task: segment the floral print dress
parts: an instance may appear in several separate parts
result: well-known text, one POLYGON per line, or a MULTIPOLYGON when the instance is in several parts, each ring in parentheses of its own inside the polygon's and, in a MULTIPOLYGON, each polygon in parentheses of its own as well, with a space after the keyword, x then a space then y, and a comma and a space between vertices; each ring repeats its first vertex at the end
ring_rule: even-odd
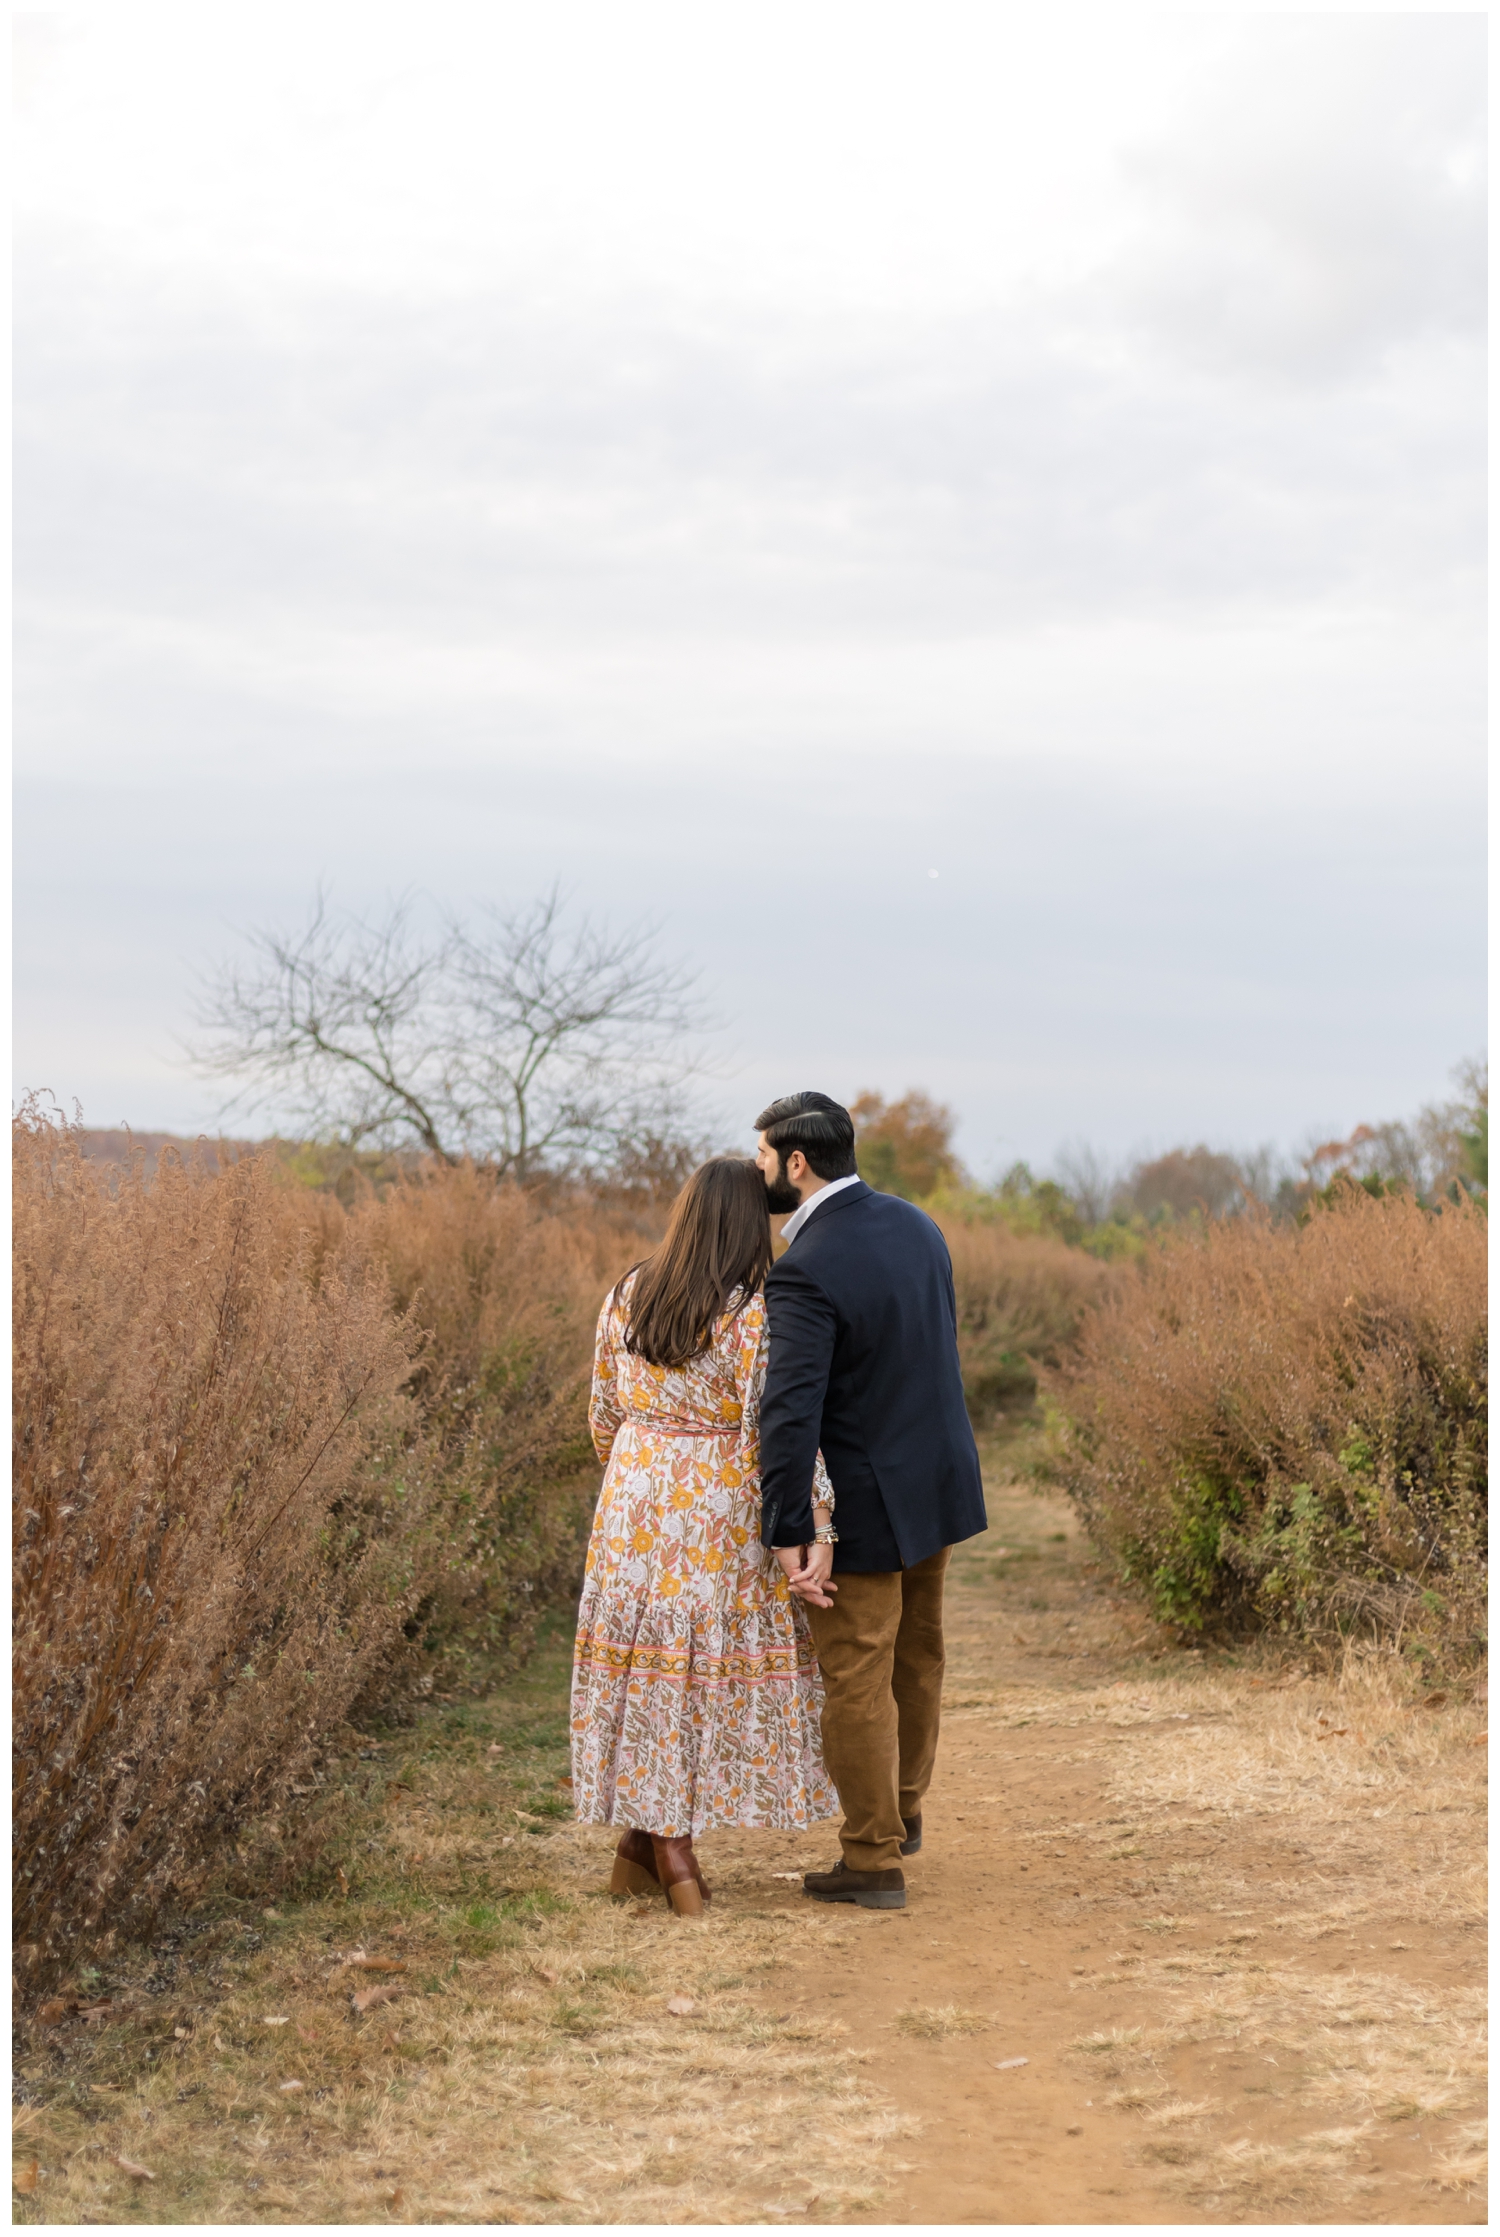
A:
MULTIPOLYGON (((772 1553, 759 1542, 758 1408, 765 1377, 768 1326, 760 1292, 718 1322, 707 1350, 683 1369, 659 1368, 625 1349, 629 1279, 606 1299, 598 1327, 589 1419, 597 1452, 607 1465, 588 1550, 575 1647, 571 1718, 574 1805, 578 1820, 692 1837, 719 1826, 797 1828, 838 1815, 838 1799, 824 1768, 819 1733, 823 1691, 807 1620, 772 1553)), ((832 1506, 833 1493, 819 1456, 813 1499, 832 1506)))

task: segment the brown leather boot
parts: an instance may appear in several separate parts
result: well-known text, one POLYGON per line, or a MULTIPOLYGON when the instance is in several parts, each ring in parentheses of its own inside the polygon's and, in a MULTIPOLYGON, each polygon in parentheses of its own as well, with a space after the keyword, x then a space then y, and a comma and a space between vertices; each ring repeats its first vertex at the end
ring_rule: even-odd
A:
POLYGON ((657 1876, 675 1913, 684 1917, 702 1916, 705 1906, 705 1895, 690 1836, 669 1837, 652 1834, 650 1838, 653 1846, 657 1876))
POLYGON ((915 1854, 921 1850, 923 1838, 922 1827, 922 1817, 920 1812, 913 1817, 907 1818, 903 1817, 904 1838, 900 1845, 900 1852, 903 1856, 915 1854))
POLYGON ((906 1890, 903 1872, 898 1868, 876 1871, 854 1871, 841 1860, 830 1872, 805 1874, 803 1881, 804 1891, 813 1899, 826 1902, 852 1902, 860 1907, 876 1909, 904 1909, 906 1904, 906 1890))
POLYGON ((639 1829, 629 1829, 624 1833, 617 1848, 609 1891, 612 1896, 622 1897, 655 1898, 664 1893, 657 1869, 651 1835, 639 1829))

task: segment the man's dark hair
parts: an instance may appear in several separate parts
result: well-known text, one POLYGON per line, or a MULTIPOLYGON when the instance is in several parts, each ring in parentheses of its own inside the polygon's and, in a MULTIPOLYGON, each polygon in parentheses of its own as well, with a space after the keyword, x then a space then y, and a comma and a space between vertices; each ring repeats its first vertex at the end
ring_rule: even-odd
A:
POLYGON ((848 1110, 827 1095, 816 1091, 804 1091, 779 1098, 764 1110, 755 1121, 755 1127, 778 1152, 783 1169, 789 1153, 800 1149, 812 1171, 825 1182, 856 1174, 855 1126, 848 1110))

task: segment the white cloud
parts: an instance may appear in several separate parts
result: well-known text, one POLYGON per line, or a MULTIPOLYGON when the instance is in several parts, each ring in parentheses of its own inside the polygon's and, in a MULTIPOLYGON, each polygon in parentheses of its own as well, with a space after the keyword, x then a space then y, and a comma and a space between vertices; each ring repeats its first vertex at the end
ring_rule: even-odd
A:
POLYGON ((1481 15, 1391 15, 1364 18, 1353 36, 1348 18, 1307 16, 1262 20, 1240 42, 1232 64, 1162 139, 1125 152, 1123 172, 1149 211, 1149 225, 1121 258, 1117 301, 1177 357, 1226 373, 1304 383, 1359 377, 1430 335, 1480 343, 1485 323, 1486 22, 1481 15))
POLYGON ((755 965, 740 982, 707 935, 745 1064, 818 1070, 795 1000, 762 1008, 761 986, 796 987, 800 941, 830 955, 859 926, 837 1057, 855 1086, 921 1080, 965 1109, 976 1135, 1041 1155, 1062 1135, 1299 1130, 1306 1117, 1414 1102, 1479 1033, 1475 855, 1443 819, 1479 782, 1480 375, 1476 18, 1021 19, 975 7, 724 11, 561 0, 556 8, 80 10, 42 37, 29 80, 21 169, 18 501, 24 878, 37 925, 65 892, 72 945, 25 951, 22 1072, 148 1123, 165 1112, 189 959, 331 873, 351 901, 415 880, 447 893, 492 893, 565 876, 620 911, 653 904, 684 943, 703 943, 718 892, 755 898, 755 965), (1336 1025, 1306 959, 1360 958, 1400 1000, 1341 985, 1336 1025))

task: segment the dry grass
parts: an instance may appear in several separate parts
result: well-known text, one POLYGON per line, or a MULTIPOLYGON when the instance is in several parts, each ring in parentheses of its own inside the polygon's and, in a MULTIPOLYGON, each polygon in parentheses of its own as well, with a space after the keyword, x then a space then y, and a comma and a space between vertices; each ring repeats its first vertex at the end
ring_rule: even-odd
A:
MULTIPOLYGON (((1338 1679, 1277 1685, 1207 1672, 1191 1684, 1130 1682, 1082 1705, 1082 1721, 1110 1729, 1114 1823, 1042 1829, 1038 1842, 1065 1837, 1142 1858, 1137 1933, 1074 1986, 1081 1992, 1127 1982, 1140 1995, 1140 2028, 1079 2040, 1093 2078, 1115 2083, 1108 2102, 1140 2112, 1146 2159, 1173 2169, 1198 2208, 1224 2221, 1352 2216, 1375 2179, 1374 2148, 1433 2119, 1471 2116, 1483 2106, 1485 1994, 1483 1968, 1485 1766, 1478 1709, 1461 1701, 1424 1709, 1394 1658, 1351 1652, 1338 1679), (1400 1954, 1419 1938, 1456 1959, 1451 1986, 1403 1976, 1400 1954), (1271 1874, 1247 1873, 1248 1851, 1276 1834, 1292 1851, 1271 1874), (1230 2096, 1204 2097, 1203 2080, 1222 2077, 1230 2096)), ((1466 2129, 1431 2181, 1468 2190, 1482 2179, 1476 2129, 1466 2129)))
MULTIPOLYGON (((603 1896, 608 1838, 559 1821, 567 1726, 558 1701, 565 1652, 554 1644, 513 1687, 483 1704, 422 1711, 414 1733, 393 1733, 345 1763, 347 1900, 203 1912, 205 1931, 133 1958, 112 1987, 117 2012, 95 2031, 76 2019, 29 2030, 23 2163, 38 2155, 39 2187, 17 2207, 21 2221, 685 2223, 864 2218, 878 2213, 900 2117, 871 2097, 839 2024, 767 2011, 763 1990, 786 1972, 786 1927, 781 1914, 726 1915, 683 1926, 658 1906, 616 1905, 603 1896), (383 1983, 404 1993, 356 2014, 350 1994, 383 1983), (354 1949, 404 1967, 382 1975, 348 1961, 354 1949), (126 2173, 122 2159, 150 2169, 155 2181, 126 2173)), ((797 1951, 836 1961, 848 1928, 821 1917, 797 1921, 797 1951)))
POLYGON ((575 1587, 597 1482, 584 1416, 594 1320, 609 1283, 650 1244, 640 1216, 568 1200, 552 1206, 469 1168, 407 1171, 381 1196, 366 1186, 348 1210, 333 1194, 300 1185, 275 1155, 187 1163, 165 1150, 152 1169, 88 1164, 77 1136, 27 1109, 15 1129, 16 1925, 23 1979, 40 1981, 71 1955, 107 1955, 114 1939, 144 1932, 158 1904, 190 1895, 210 1859, 238 1858, 252 1879, 323 1842, 319 1752, 341 1722, 444 1681, 482 1684, 530 1646, 537 1607, 575 1587), (280 1843, 282 1822, 300 1828, 301 1848, 280 1843))
POLYGON ((241 1824, 305 1778, 320 1738, 401 1648, 403 1625, 422 1593, 424 1482, 401 1465, 411 1419, 402 1395, 415 1338, 391 1310, 383 1274, 355 1237, 315 1235, 255 1159, 213 1174, 164 1158, 148 1191, 138 1168, 112 1177, 86 1164, 74 1139, 27 1110, 15 1130, 15 1925, 22 1978, 44 1980, 70 1946, 139 1932, 166 1895, 189 1889, 208 1856, 233 1844, 241 1824))
POLYGON ((952 1258, 959 1317, 959 1340, 966 1399, 976 1421, 986 1421, 999 1410, 1029 1403, 1034 1393, 1037 1362, 1054 1361, 1074 1331, 1084 1306, 1119 1284, 1118 1272, 1049 1235, 1018 1235, 1001 1223, 939 1216, 952 1258))
POLYGON ((440 1656, 448 1681, 516 1662, 530 1644, 537 1608, 576 1592, 599 1480, 585 1419, 595 1323, 604 1295, 620 1274, 650 1248, 649 1235, 620 1209, 566 1199, 557 1207, 471 1165, 417 1168, 382 1195, 366 1194, 350 1215, 350 1231, 387 1272, 396 1308, 409 1313, 425 1339, 412 1384, 426 1455, 439 1483, 445 1549, 438 1588, 424 1614, 422 1647, 440 1656))
POLYGON ((982 2032, 991 2024, 981 2013, 948 2005, 939 2007, 921 2007, 904 2010, 897 2015, 895 2024, 898 2031, 907 2035, 927 2039, 939 2039, 982 2032))
POLYGON ((1250 1622, 1332 1642, 1359 1627, 1461 1660, 1484 1637, 1487 1220, 1470 1200, 1429 1214, 1404 1195, 1374 1199, 1352 1188, 1297 1229, 1242 1218, 1158 1248, 1085 1313, 1073 1351, 1042 1379, 1058 1414, 1056 1472, 1121 1573, 1146 1588, 1160 1617, 1190 1627, 1250 1622))

